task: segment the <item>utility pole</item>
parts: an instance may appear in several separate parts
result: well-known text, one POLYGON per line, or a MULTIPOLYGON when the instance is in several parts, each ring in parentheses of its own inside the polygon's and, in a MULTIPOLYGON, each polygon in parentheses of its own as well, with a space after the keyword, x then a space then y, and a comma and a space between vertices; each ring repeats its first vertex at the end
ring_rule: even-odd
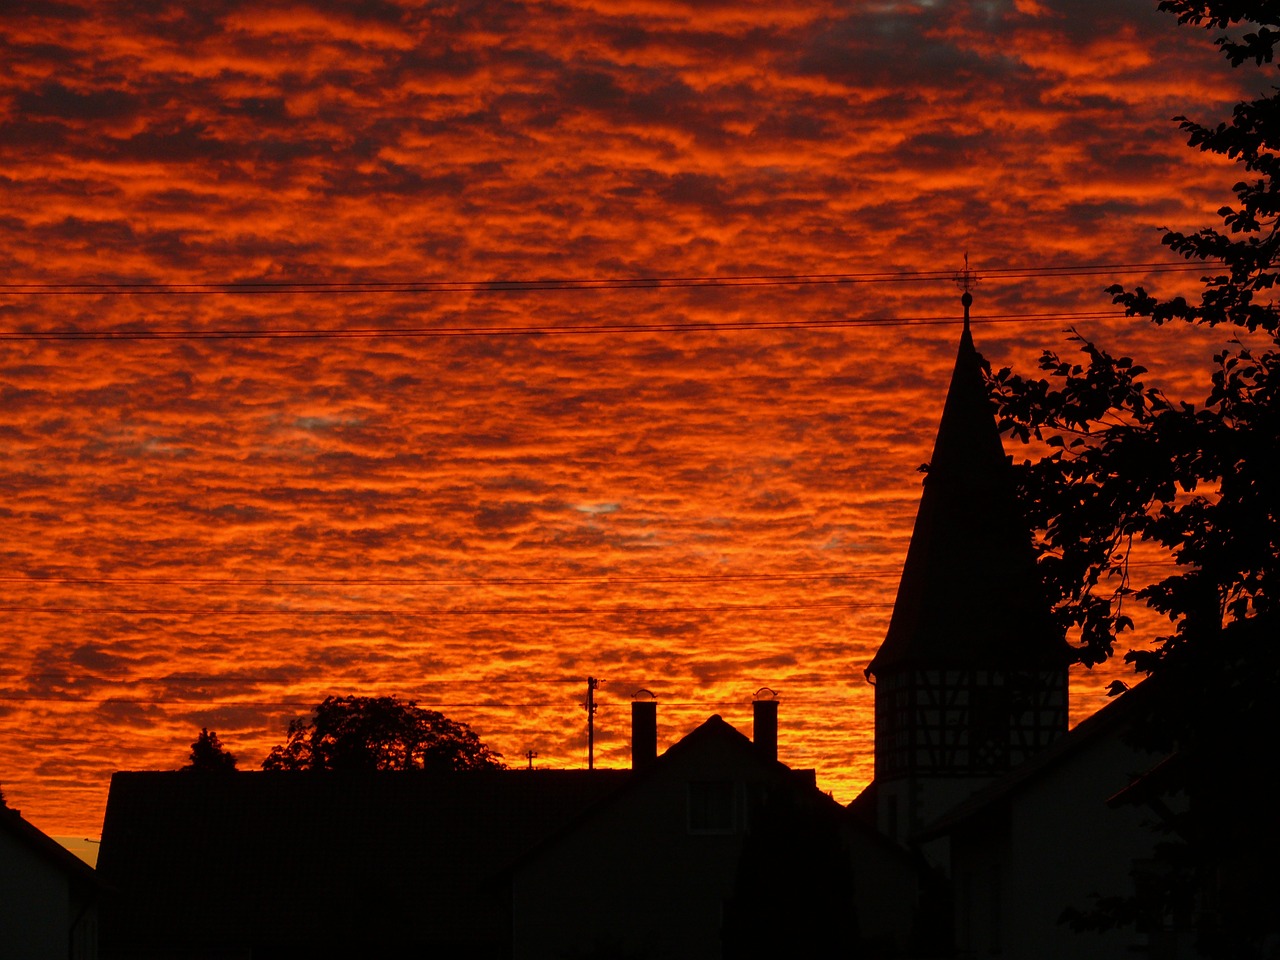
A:
POLYGON ((526 751, 524 755, 528 761, 528 769, 533 770, 533 760, 539 755, 531 749, 526 751))
POLYGON ((588 770, 594 770, 594 718, 597 708, 595 701, 594 692, 599 686, 601 681, 593 677, 587 677, 587 694, 584 706, 587 712, 588 722, 588 770))

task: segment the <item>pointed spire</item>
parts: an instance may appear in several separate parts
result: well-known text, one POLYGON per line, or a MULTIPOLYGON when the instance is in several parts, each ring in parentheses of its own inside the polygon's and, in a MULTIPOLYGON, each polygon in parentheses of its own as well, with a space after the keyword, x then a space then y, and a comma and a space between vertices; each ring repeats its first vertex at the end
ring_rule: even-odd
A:
POLYGON ((984 374, 986 363, 974 347, 968 318, 972 298, 966 256, 963 327, 955 363, 887 636, 867 671, 875 676, 904 666, 924 668, 1022 666, 1059 661, 1062 647, 1061 634, 1054 627, 1035 565, 1029 533, 1018 507, 1011 466, 1003 451, 984 374))

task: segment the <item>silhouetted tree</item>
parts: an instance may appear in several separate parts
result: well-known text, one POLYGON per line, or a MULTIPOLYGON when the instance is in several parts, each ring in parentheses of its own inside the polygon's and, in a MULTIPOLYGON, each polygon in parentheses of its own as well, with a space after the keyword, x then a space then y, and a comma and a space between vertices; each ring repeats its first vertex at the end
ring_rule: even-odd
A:
POLYGON ((290 722, 286 743, 275 746, 262 765, 264 770, 397 770, 464 771, 502 768, 501 755, 488 748, 467 724, 453 721, 438 712, 418 707, 414 701, 402 702, 396 697, 330 697, 316 707, 313 720, 299 718, 290 722))
MULTIPOLYGON (((1115 302, 1157 324, 1180 323, 1234 327, 1254 345, 1234 341, 1213 359, 1201 405, 1173 401, 1143 381, 1145 368, 1078 337, 1082 363, 1046 351, 1039 364, 1047 379, 1021 378, 1003 369, 993 377, 1006 428, 1025 441, 1033 437, 1056 449, 1022 474, 1044 572, 1064 625, 1077 631, 1079 660, 1092 665, 1111 655, 1118 634, 1133 628, 1124 604, 1134 596, 1170 617, 1171 631, 1148 648, 1131 650, 1125 657, 1156 681, 1140 736, 1146 745, 1177 757, 1151 788, 1186 793, 1186 813, 1168 818, 1171 842, 1162 846, 1170 905, 1190 874, 1197 893, 1194 919, 1203 949, 1214 956, 1257 957, 1264 939, 1279 933, 1271 904, 1280 844, 1258 766, 1271 753, 1280 721, 1275 699, 1280 685, 1276 576, 1280 570, 1280 491, 1275 464, 1280 446, 1280 312, 1273 297, 1280 249, 1280 98, 1274 85, 1269 94, 1237 104, 1229 121, 1209 127, 1179 116, 1192 146, 1233 159, 1244 169, 1232 205, 1221 207, 1222 229, 1165 233, 1164 244, 1185 258, 1206 264, 1199 298, 1160 297, 1144 289, 1109 288, 1115 302), (1136 541, 1158 546, 1177 565, 1174 574, 1135 591, 1130 582, 1129 556, 1136 541)), ((1280 8, 1273 0, 1165 0, 1158 5, 1185 23, 1229 32, 1215 41, 1234 66, 1251 63, 1272 78, 1280 8)))
POLYGON ((191 746, 190 761, 182 770, 208 772, 226 772, 236 769, 236 757, 224 748, 216 733, 203 727, 191 746))

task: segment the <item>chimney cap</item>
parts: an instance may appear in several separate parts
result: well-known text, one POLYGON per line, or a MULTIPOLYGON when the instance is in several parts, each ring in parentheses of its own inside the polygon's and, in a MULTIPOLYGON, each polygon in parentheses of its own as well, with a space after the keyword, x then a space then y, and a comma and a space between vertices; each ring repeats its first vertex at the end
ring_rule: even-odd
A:
POLYGON ((632 695, 632 701, 640 701, 649 700, 656 701, 658 696, 646 688, 642 688, 635 691, 632 695))
POLYGON ((764 700, 769 701, 773 701, 779 699, 777 691, 767 687, 762 687, 757 690, 753 696, 753 700, 758 701, 764 700))

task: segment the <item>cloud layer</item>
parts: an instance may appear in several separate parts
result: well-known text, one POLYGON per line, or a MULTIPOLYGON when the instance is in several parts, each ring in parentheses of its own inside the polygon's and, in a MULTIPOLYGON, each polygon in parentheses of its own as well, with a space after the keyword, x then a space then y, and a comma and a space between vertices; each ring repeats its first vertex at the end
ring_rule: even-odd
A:
MULTIPOLYGON (((1026 266, 1032 276, 979 283, 979 316, 1044 315, 1046 319, 976 326, 978 345, 995 363, 1027 366, 1069 326, 1143 358, 1174 391, 1199 400, 1194 374, 1211 341, 1072 313, 1108 309, 1106 275, 1044 277, 1045 267, 1164 260, 1159 228, 1192 229, 1212 221, 1234 172, 1187 149, 1170 116, 1220 117, 1253 79, 1220 66, 1206 38, 1137 2, 777 4, 747 13, 738 4, 477 2, 361 4, 342 12, 292 4, 18 4, 8 13, 0 53, 11 77, 0 101, 0 265, 7 283, 59 285, 57 295, 3 290, 0 326, 6 332, 384 330, 389 336, 326 339, 10 340, 0 361, 0 578, 8 628, 0 642, 1 781, 10 800, 51 832, 96 833, 112 769, 180 766, 201 725, 255 767, 294 717, 330 693, 397 693, 466 721, 515 764, 528 749, 552 767, 583 762, 585 677, 605 678, 597 742, 603 764, 626 763, 628 698, 640 686, 660 695, 660 738, 669 743, 713 711, 748 729, 751 692, 766 684, 782 692, 781 755, 848 801, 871 775, 870 692, 861 673, 884 633, 958 334, 955 324, 820 327, 833 321, 956 317, 956 288, 949 282, 427 293, 109 294, 65 284, 316 282, 811 275, 959 271, 966 249, 977 271, 1026 266), (602 323, 633 330, 532 337, 503 330, 602 323), (772 321, 813 323, 789 329, 696 327, 772 321), (409 336, 466 327, 472 335, 409 336)), ((1102 678, 1084 677, 1073 702, 1077 718, 1097 707, 1102 678)), ((1195 277, 1128 274, 1125 282, 1168 290, 1195 277)))

